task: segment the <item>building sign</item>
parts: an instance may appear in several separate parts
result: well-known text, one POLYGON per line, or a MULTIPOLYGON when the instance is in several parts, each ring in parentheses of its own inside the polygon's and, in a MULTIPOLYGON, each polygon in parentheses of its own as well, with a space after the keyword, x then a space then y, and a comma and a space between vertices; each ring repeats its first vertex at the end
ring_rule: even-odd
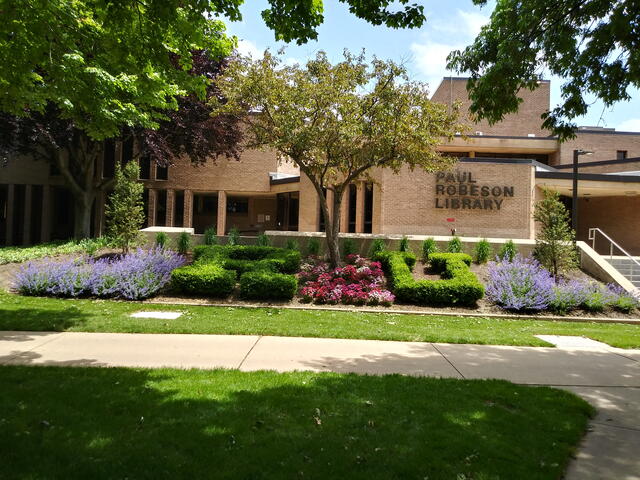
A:
POLYGON ((436 172, 435 201, 435 208, 443 209, 482 210, 500 210, 505 199, 514 197, 514 186, 479 184, 471 171, 464 172, 458 171, 456 172, 436 172))

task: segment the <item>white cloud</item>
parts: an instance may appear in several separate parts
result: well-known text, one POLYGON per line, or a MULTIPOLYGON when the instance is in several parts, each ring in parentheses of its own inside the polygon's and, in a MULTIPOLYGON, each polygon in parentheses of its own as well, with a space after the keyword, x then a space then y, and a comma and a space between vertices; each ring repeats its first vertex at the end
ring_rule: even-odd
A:
POLYGON ((616 131, 627 131, 640 132, 640 118, 633 118, 624 121, 620 123, 616 126, 616 131))
POLYGON ((237 50, 240 54, 244 56, 248 56, 254 59, 262 58, 264 51, 259 48, 252 42, 248 40, 243 39, 238 42, 237 50))

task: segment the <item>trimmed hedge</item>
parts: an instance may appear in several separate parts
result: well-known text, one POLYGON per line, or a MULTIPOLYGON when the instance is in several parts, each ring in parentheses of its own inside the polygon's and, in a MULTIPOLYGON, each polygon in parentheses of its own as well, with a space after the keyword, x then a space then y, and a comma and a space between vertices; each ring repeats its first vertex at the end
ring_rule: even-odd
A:
POLYGON ((292 299, 297 289, 297 279, 294 274, 300 270, 301 255, 299 251, 266 246, 240 246, 202 245, 194 248, 194 264, 178 270, 175 279, 172 274, 172 279, 176 288, 184 292, 217 296, 224 296, 232 292, 237 281, 240 280, 240 293, 243 298, 263 300, 274 299, 292 299), (213 272, 220 276, 224 272, 223 288, 215 289, 209 285, 213 272), (203 275, 204 279, 199 282, 193 278, 203 275))
POLYGON ((381 252, 375 256, 375 260, 380 261, 387 275, 391 288, 399 301, 421 305, 474 305, 484 294, 484 287, 469 269, 472 260, 471 256, 461 253, 435 253, 430 255, 429 259, 433 268, 441 275, 442 280, 415 280, 411 272, 412 267, 415 263, 415 256, 412 258, 400 252, 381 252))
POLYGON ((240 278, 240 296, 245 299, 262 300, 291 300, 297 292, 298 283, 297 278, 293 275, 282 274, 265 271, 251 271, 243 274, 240 278))
POLYGON ((216 297, 221 297, 229 295, 235 287, 236 279, 236 272, 232 270, 226 270, 220 265, 213 263, 201 263, 182 267, 173 270, 171 275, 172 285, 181 292, 197 294, 204 294, 216 297))

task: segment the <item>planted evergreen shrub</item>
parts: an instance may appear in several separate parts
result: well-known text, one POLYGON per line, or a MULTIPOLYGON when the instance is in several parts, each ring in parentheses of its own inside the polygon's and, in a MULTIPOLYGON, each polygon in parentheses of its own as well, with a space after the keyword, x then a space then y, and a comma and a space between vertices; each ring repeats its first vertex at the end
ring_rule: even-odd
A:
POLYGON ((411 251, 408 237, 407 236, 403 236, 400 241, 398 250, 401 252, 407 252, 411 251))
POLYGON ((217 245, 218 241, 217 232, 215 227, 210 227, 205 230, 204 235, 204 244, 207 245, 217 245))
POLYGON ((182 254, 186 254, 189 250, 191 246, 191 235, 187 232, 181 232, 177 239, 177 246, 178 252, 182 254))
POLYGON ((296 276, 276 273, 265 271, 254 271, 242 274, 240 278, 240 296, 245 299, 258 300, 291 300, 296 293, 298 284, 296 276))
POLYGON ((262 233, 260 233, 257 238, 257 245, 260 246, 269 246, 270 244, 270 239, 266 234, 262 233))
POLYGON ((181 292, 200 295, 207 295, 215 297, 221 297, 229 295, 234 289, 236 281, 236 272, 232 270, 225 270, 221 265, 214 263, 200 263, 175 269, 171 275, 172 286, 181 292))
POLYGON ((354 240, 350 238, 345 238, 342 243, 342 254, 343 258, 345 258, 351 255, 358 253, 357 250, 356 244, 354 240))
POLYGON ((294 238, 288 238, 285 244, 285 249, 298 251, 299 250, 299 246, 298 241, 294 238))
POLYGON ((429 256, 434 253, 438 253, 438 248, 435 240, 431 236, 423 241, 422 246, 422 259, 425 263, 429 260, 429 256))
POLYGON ((456 236, 454 236, 448 243, 447 248, 447 252, 450 253, 461 253, 462 251, 462 243, 460 238, 456 236))
POLYGON ((232 246, 239 245, 240 241, 240 235, 239 230, 235 227, 234 227, 229 231, 227 245, 232 246))
POLYGON ((499 259, 502 260, 506 259, 510 262, 512 262, 518 253, 517 248, 513 240, 509 239, 508 241, 503 244, 499 251, 498 256, 499 259))
POLYGON ((118 247, 122 248, 123 253, 127 253, 131 247, 137 242, 140 234, 139 230, 144 223, 144 216, 143 195, 144 187, 138 180, 140 171, 138 163, 131 161, 122 167, 116 162, 114 191, 110 196, 105 212, 108 233, 118 247))
POLYGON ((307 255, 312 256, 319 256, 320 254, 321 245, 319 239, 315 237, 312 237, 308 239, 307 244, 307 255))
POLYGON ((372 258, 378 253, 386 250, 386 245, 384 240, 379 238, 375 239, 374 239, 370 247, 369 252, 369 257, 372 258))
POLYGON ((475 261, 478 264, 482 264, 486 263, 489 259, 491 255, 491 247, 487 239, 481 239, 477 244, 474 251, 475 261))

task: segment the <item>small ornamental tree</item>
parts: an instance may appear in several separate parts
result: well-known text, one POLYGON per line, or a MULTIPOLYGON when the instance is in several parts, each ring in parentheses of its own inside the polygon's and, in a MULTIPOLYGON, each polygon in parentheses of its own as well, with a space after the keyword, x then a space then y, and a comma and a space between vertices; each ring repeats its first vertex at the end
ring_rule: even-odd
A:
POLYGON ((123 167, 116 163, 114 192, 110 195, 106 211, 109 235, 113 237, 115 243, 126 253, 139 236, 139 230, 144 222, 143 193, 144 186, 138 181, 139 169, 137 162, 131 161, 123 167))
POLYGON ((262 59, 253 61, 245 58, 232 62, 215 82, 227 103, 217 102, 213 113, 239 115, 246 126, 247 143, 249 147, 275 150, 281 158, 293 161, 310 181, 315 189, 326 224, 326 235, 329 258, 332 267, 337 266, 340 258, 338 235, 340 228, 340 211, 344 192, 352 182, 370 177, 371 169, 387 168, 397 173, 404 167, 429 171, 441 170, 454 163, 455 159, 441 155, 437 149, 438 145, 452 138, 464 128, 458 124, 458 110, 430 101, 426 84, 409 81, 405 68, 392 62, 375 59, 369 64, 363 54, 355 56, 345 51, 343 61, 332 65, 324 52, 320 52, 304 66, 284 64, 280 55, 275 56, 267 51, 262 59), (331 206, 327 200, 327 192, 332 192, 334 200, 331 206))
POLYGON ((536 203, 534 214, 535 221, 539 223, 539 229, 536 235, 536 245, 534 251, 534 255, 539 262, 552 273, 557 280, 559 274, 577 266, 577 254, 575 244, 575 233, 571 228, 569 222, 569 213, 564 205, 559 199, 559 195, 556 191, 544 190, 544 199, 536 203))

